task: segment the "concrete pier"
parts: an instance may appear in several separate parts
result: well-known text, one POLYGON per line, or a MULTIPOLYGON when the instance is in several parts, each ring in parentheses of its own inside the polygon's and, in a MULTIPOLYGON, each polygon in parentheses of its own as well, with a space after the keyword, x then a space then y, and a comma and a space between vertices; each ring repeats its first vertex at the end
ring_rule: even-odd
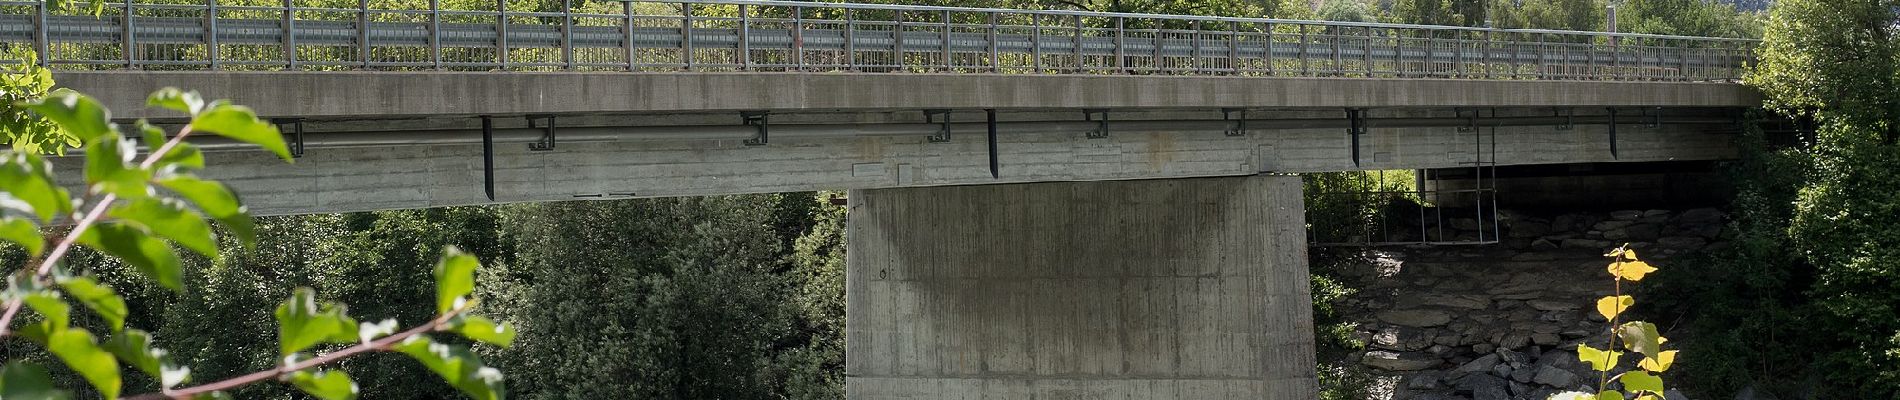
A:
POLYGON ((1300 180, 1291 176, 1238 177, 852 190, 848 225, 847 348, 848 397, 852 399, 1309 399, 1317 395, 1300 180))

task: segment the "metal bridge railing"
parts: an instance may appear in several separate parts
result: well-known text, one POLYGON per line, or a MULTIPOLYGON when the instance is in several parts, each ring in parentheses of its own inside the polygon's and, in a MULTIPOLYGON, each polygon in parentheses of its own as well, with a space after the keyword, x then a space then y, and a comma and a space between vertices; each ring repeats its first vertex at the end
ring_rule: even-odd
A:
POLYGON ((149 0, 107 4, 103 15, 49 9, 42 1, 0 1, 0 48, 34 49, 42 63, 62 69, 417 70, 820 71, 1045 74, 1131 74, 1653 81, 1723 81, 1739 79, 1757 41, 1744 39, 1164 15, 733 0, 593 2, 552 12, 509 9, 505 0, 434 0, 149 0))

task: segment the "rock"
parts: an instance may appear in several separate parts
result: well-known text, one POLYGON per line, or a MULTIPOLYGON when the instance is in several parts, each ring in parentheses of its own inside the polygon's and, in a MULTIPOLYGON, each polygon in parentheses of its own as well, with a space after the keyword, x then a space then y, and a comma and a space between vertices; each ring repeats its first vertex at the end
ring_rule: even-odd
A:
POLYGON ((1535 372, 1529 368, 1514 368, 1509 378, 1513 381, 1525 383, 1530 383, 1532 378, 1535 376, 1535 372))
POLYGON ((1655 209, 1650 210, 1646 210, 1642 215, 1644 217, 1667 217, 1671 213, 1669 210, 1655 209))
POLYGON ((1527 304, 1536 309, 1542 311, 1566 311, 1575 310, 1581 307, 1579 304, 1569 301, 1563 301, 1544 299, 1527 300, 1527 304))
POLYGON ((1481 227, 1478 220, 1471 218, 1454 218, 1449 221, 1451 227, 1460 230, 1477 230, 1481 227))
POLYGON ((1661 234, 1661 226, 1653 224, 1636 224, 1625 229, 1628 239, 1636 241, 1649 241, 1658 239, 1661 234))
POLYGON ((1684 228, 1682 233, 1693 235, 1709 239, 1715 239, 1720 238, 1723 231, 1723 226, 1715 224, 1708 224, 1684 228))
POLYGON ((1515 382, 1509 382, 1509 389, 1514 398, 1524 398, 1529 395, 1532 389, 1531 385, 1515 382))
POLYGON ((1510 227, 1509 237, 1516 238, 1530 238, 1539 237, 1549 233, 1551 229, 1550 224, 1541 223, 1530 221, 1523 221, 1512 224, 1510 227))
POLYGON ((1550 224, 1553 231, 1565 231, 1574 229, 1577 222, 1577 217, 1573 215, 1561 215, 1552 219, 1551 224, 1550 224))
POLYGON ((1540 238, 1531 242, 1530 247, 1535 250, 1551 250, 1559 248, 1558 244, 1548 240, 1540 238))
POLYGON ((1664 237, 1657 240, 1658 245, 1665 248, 1686 249, 1698 249, 1706 245, 1708 241, 1699 237, 1679 237, 1664 237))
POLYGON ((1592 230, 1603 231, 1607 231, 1625 228, 1636 223, 1635 221, 1621 220, 1612 220, 1610 221, 1606 221, 1600 222, 1592 226, 1592 230))
POLYGON ((1500 364, 1493 366, 1491 373, 1495 376, 1500 377, 1506 377, 1510 376, 1513 371, 1513 368, 1507 364, 1500 364))
POLYGON ((1421 304, 1468 309, 1487 309, 1490 305, 1490 301, 1488 297, 1480 295, 1430 295, 1420 299, 1421 304))
POLYGON ((1608 240, 1619 241, 1630 237, 1629 233, 1627 229, 1614 229, 1612 230, 1604 231, 1601 237, 1608 240))
POLYGON ((1484 374, 1469 374, 1457 381, 1455 386, 1458 390, 1472 392, 1472 400, 1509 400, 1509 396, 1507 382, 1500 378, 1484 374))
POLYGON ((1472 351, 1479 353, 1490 353, 1495 347, 1487 343, 1480 343, 1471 345, 1472 351))
POLYGON ((1561 246, 1565 248, 1573 248, 1598 250, 1606 248, 1612 245, 1608 241, 1584 239, 1566 239, 1562 241, 1561 246))
POLYGON ((1362 357, 1361 362, 1366 365, 1375 368, 1391 371, 1415 371, 1435 367, 1443 362, 1438 358, 1427 354, 1411 352, 1397 352, 1376 350, 1369 351, 1362 357))
POLYGON ((1378 313, 1377 318, 1384 322, 1396 325, 1415 327, 1428 327, 1444 325, 1451 320, 1451 314, 1445 311, 1426 309, 1416 309, 1412 310, 1391 310, 1378 313))
POLYGON ((1619 210, 1611 213, 1610 215, 1612 219, 1619 220, 1635 220, 1643 216, 1643 212, 1638 210, 1619 210))
POLYGON ((1677 217, 1677 221, 1685 223, 1704 223, 1717 222, 1722 220, 1724 216, 1722 212, 1713 208, 1698 208, 1685 211, 1677 217))
POLYGON ((1483 356, 1466 363, 1457 368, 1455 371, 1465 373, 1483 373, 1492 371, 1494 367, 1498 365, 1500 357, 1496 354, 1487 354, 1483 356))
POLYGON ((1688 396, 1679 391, 1675 389, 1667 389, 1664 393, 1664 400, 1690 400, 1688 396))
POLYGON ((1530 344, 1530 335, 1520 332, 1511 332, 1506 334, 1496 343, 1500 348, 1507 349, 1520 349, 1530 344))
POLYGON ((1509 260, 1516 261, 1548 261, 1555 260, 1555 255, 1543 252, 1525 252, 1512 256, 1509 260))
POLYGON ((1541 346, 1553 346, 1559 344, 1562 339, 1555 334, 1547 333, 1535 333, 1530 336, 1531 343, 1541 346))
POLYGON ((1552 366, 1545 366, 1537 371, 1532 378, 1532 382, 1554 387, 1567 387, 1575 382, 1577 377, 1574 373, 1552 366))
POLYGON ((1405 383, 1408 388, 1416 390, 1435 390, 1443 388, 1440 384, 1441 373, 1436 371, 1425 371, 1413 375, 1407 378, 1405 383))
POLYGON ((1529 362, 1529 357, 1523 353, 1504 348, 1500 348, 1496 352, 1500 357, 1500 362, 1508 364, 1520 364, 1529 362))
POLYGON ((1415 351, 1424 349, 1433 343, 1433 335, 1422 329, 1401 326, 1382 329, 1375 333, 1369 342, 1372 347, 1380 349, 1403 351, 1415 351))

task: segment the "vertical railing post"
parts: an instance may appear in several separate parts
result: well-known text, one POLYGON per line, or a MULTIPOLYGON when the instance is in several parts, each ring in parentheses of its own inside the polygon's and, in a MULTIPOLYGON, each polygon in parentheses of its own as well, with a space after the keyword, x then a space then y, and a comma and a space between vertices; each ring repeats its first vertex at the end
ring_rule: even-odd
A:
POLYGON ((997 12, 987 12, 987 19, 988 27, 986 35, 987 45, 991 67, 991 73, 1002 73, 1002 60, 1000 60, 1000 52, 998 46, 998 19, 997 12))
POLYGON ((893 70, 901 72, 907 64, 907 58, 905 52, 906 45, 904 35, 905 37, 906 22, 905 15, 903 10, 894 10, 894 25, 892 30, 893 44, 892 49, 893 55, 892 64, 894 65, 893 70))
POLYGON ((572 2, 568 0, 563 0, 562 9, 563 25, 560 32, 561 36, 562 54, 564 64, 563 68, 569 70, 574 69, 575 64, 572 40, 572 33, 574 26, 572 12, 572 2))
POLYGON ((1197 19, 1190 22, 1192 57, 1190 64, 1190 73, 1198 75, 1203 73, 1205 68, 1205 58, 1202 40, 1204 35, 1202 21, 1197 19))
POLYGON ((1074 67, 1074 73, 1080 73, 1084 72, 1086 64, 1084 61, 1083 42, 1083 22, 1080 15, 1072 15, 1072 22, 1074 26, 1073 37, 1074 67))
POLYGON ((282 49, 286 63, 286 69, 294 71, 297 67, 297 55, 295 35, 295 0, 283 0, 284 9, 283 14, 282 49))
POLYGON ((1371 28, 1363 28, 1362 51, 1362 61, 1365 77, 1372 78, 1374 70, 1372 52, 1372 46, 1375 35, 1375 30, 1371 28))
MULTIPOLYGON (((1407 76, 1405 57, 1406 42, 1408 38, 1407 32, 1412 31, 1394 28, 1387 30, 1392 38, 1394 51, 1393 59, 1395 76, 1402 78, 1407 76)), ((1430 77, 1434 74, 1431 67, 1437 44, 1437 38, 1434 30, 1426 29, 1424 41, 1425 45, 1420 64, 1425 77, 1430 77)))
POLYGON ((1119 16, 1114 17, 1115 25, 1114 29, 1115 33, 1114 44, 1114 58, 1113 66, 1118 74, 1125 74, 1130 73, 1126 64, 1126 44, 1125 17, 1119 16))
POLYGON ((941 33, 942 39, 942 58, 943 62, 942 67, 944 72, 949 72, 953 70, 953 61, 952 36, 951 32, 953 28, 951 21, 952 15, 949 10, 944 10, 941 15, 943 24, 941 33))
POLYGON ((749 6, 745 4, 740 4, 737 6, 738 12, 738 29, 736 30, 738 55, 737 59, 740 70, 751 70, 750 39, 750 27, 749 6))
POLYGON ((683 54, 684 69, 689 71, 693 69, 694 65, 695 57, 693 34, 693 23, 692 4, 688 3, 681 3, 682 11, 681 33, 683 54))
POLYGON ((1536 67, 1537 71, 1536 76, 1540 79, 1547 79, 1547 43, 1547 34, 1541 33, 1537 33, 1537 54, 1536 67))
POLYGON ((803 48, 803 31, 805 30, 803 20, 803 7, 794 5, 793 10, 792 44, 791 49, 793 53, 793 61, 797 71, 805 71, 806 69, 803 48))
POLYGON ((440 0, 430 0, 429 5, 430 9, 429 18, 430 27, 429 32, 430 55, 431 63, 434 70, 442 70, 441 43, 440 18, 440 0))
POLYGON ((205 35, 207 46, 207 50, 208 62, 211 70, 216 70, 220 68, 220 51, 217 34, 217 0, 206 0, 205 31, 205 35))
POLYGON ((856 61, 855 41, 856 29, 855 9, 847 8, 844 10, 846 21, 846 28, 844 33, 845 65, 846 69, 854 72, 859 70, 856 61))
POLYGON ((506 69, 509 62, 509 58, 507 6, 507 0, 496 0, 497 4, 497 24, 496 31, 497 69, 506 69))
POLYGON ((1240 75, 1239 51, 1240 23, 1237 21, 1229 21, 1229 39, 1227 44, 1228 50, 1226 65, 1229 74, 1240 75))
POLYGON ((133 0, 123 0, 121 48, 126 68, 136 68, 134 28, 133 18, 134 14, 133 0))
POLYGON ((1041 14, 1030 12, 1032 19, 1032 34, 1030 43, 1032 48, 1031 54, 1033 59, 1033 67, 1036 74, 1044 74, 1042 55, 1041 36, 1042 31, 1040 18, 1041 14))
POLYGON ((1298 24, 1299 29, 1300 41, 1299 57, 1301 68, 1301 76, 1311 76, 1309 57, 1309 49, 1310 45, 1307 25, 1303 24, 1298 24))
POLYGON ((371 57, 371 50, 369 20, 368 5, 368 0, 358 0, 357 19, 357 44, 359 49, 360 61, 363 69, 368 69, 371 57))
POLYGON ((641 69, 638 60, 640 53, 634 49, 638 49, 638 45, 633 42, 633 22, 633 0, 625 0, 625 2, 619 2, 619 10, 627 16, 627 23, 621 26, 621 38, 623 47, 627 47, 627 72, 636 72, 641 69))
POLYGON ((38 65, 43 66, 48 65, 49 59, 53 57, 50 51, 48 17, 49 10, 48 9, 50 3, 42 1, 33 3, 36 11, 35 36, 35 44, 37 55, 36 59, 38 65))

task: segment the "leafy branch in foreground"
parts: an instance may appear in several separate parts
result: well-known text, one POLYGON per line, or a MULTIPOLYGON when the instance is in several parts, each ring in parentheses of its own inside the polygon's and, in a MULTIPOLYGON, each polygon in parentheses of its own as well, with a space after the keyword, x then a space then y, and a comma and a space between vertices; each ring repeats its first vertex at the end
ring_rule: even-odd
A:
MULTIPOLYGON (((470 298, 479 261, 451 247, 436 266, 437 314, 431 321, 399 332, 395 319, 363 324, 348 315, 343 305, 317 301, 313 290, 300 288, 274 312, 279 325, 279 367, 219 381, 178 388, 189 380, 189 368, 173 363, 148 332, 125 327, 127 304, 111 287, 92 277, 70 275, 58 267, 77 244, 120 259, 161 286, 181 291, 185 282, 174 246, 210 257, 219 256, 218 242, 207 219, 215 220, 248 248, 256 242, 251 218, 235 193, 220 183, 191 174, 206 167, 203 154, 184 139, 196 133, 211 133, 260 146, 289 162, 290 157, 280 132, 246 107, 202 99, 197 93, 167 88, 151 94, 146 104, 185 113, 191 120, 171 136, 143 120, 135 122, 140 141, 124 138, 105 106, 73 91, 54 91, 42 100, 19 105, 35 115, 6 118, 44 118, 85 143, 84 197, 76 199, 56 181, 52 165, 33 152, 0 152, 0 239, 21 245, 37 261, 8 276, 6 289, 1 291, 0 340, 16 334, 47 349, 107 399, 119 398, 121 389, 120 362, 159 381, 161 391, 128 397, 132 399, 228 399, 223 391, 267 380, 280 380, 324 400, 355 399, 358 388, 346 373, 319 367, 365 352, 384 351, 407 354, 472 398, 498 400, 505 397, 500 371, 487 367, 467 347, 436 342, 426 334, 445 331, 491 345, 510 346, 514 328, 468 312, 479 303, 470 298), (73 301, 105 320, 110 331, 105 337, 71 325, 73 301), (48 249, 40 227, 64 223, 61 218, 70 219, 73 226, 48 249), (15 328, 13 322, 24 308, 38 313, 38 320, 15 328), (341 349, 317 354, 305 353, 320 345, 349 345, 341 349), (140 143, 151 149, 136 163, 140 143)), ((48 370, 22 360, 0 365, 0 399, 70 399, 70 392, 52 386, 48 370)))
POLYGON ((1623 294, 1623 281, 1637 282, 1658 269, 1638 258, 1636 251, 1625 246, 1613 250, 1605 256, 1613 259, 1607 268, 1615 283, 1615 294, 1598 299, 1595 305, 1597 310, 1610 324, 1612 334, 1604 350, 1580 343, 1577 348, 1578 358, 1600 373, 1598 393, 1566 392, 1550 396, 1551 400, 1624 400, 1625 393, 1606 388, 1613 381, 1620 383, 1623 389, 1638 400, 1658 400, 1664 398, 1664 384, 1660 375, 1674 364, 1678 351, 1660 349, 1667 340, 1659 334, 1656 325, 1641 321, 1631 321, 1619 323, 1622 313, 1635 303, 1634 297, 1623 294), (1611 375, 1626 353, 1615 349, 1620 341, 1624 349, 1642 355, 1637 365, 1640 370, 1629 370, 1611 375))

